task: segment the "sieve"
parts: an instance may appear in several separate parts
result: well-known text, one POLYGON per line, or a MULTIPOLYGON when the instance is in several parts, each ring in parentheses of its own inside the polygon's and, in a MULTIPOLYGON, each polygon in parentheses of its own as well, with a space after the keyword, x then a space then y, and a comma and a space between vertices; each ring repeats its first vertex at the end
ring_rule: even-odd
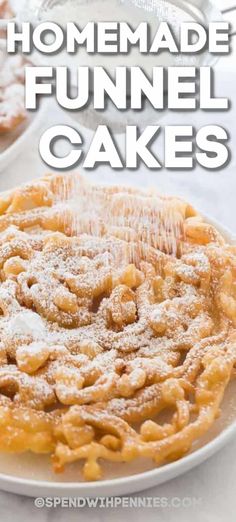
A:
MULTIPOLYGON (((168 5, 176 7, 191 16, 196 21, 200 23, 205 24, 215 21, 223 20, 224 15, 226 15, 231 12, 236 11, 236 5, 222 10, 217 9, 209 0, 163 0, 167 8, 167 14, 168 12, 168 5)), ((141 9, 145 12, 151 13, 159 17, 161 13, 160 4, 160 0, 120 0, 120 3, 126 4, 130 4, 137 8, 141 9)), ((68 0, 42 0, 41 2, 36 0, 36 9, 35 14, 37 19, 42 19, 45 13, 58 5, 65 5, 68 0)), ((236 34, 236 31, 232 30, 231 36, 236 34)), ((91 0, 86 0, 87 3, 91 3, 91 0)), ((78 2, 78 0, 74 0, 74 3, 78 2)))
MULTIPOLYGON (((117 0, 110 0, 111 4, 114 3, 114 7, 119 4, 125 7, 131 7, 137 10, 144 15, 154 16, 160 21, 167 21, 172 25, 181 23, 181 14, 191 17, 193 22, 194 21, 207 26, 212 22, 223 21, 227 19, 229 14, 229 22, 232 23, 232 12, 236 11, 236 4, 220 11, 210 0, 117 0)), ((19 0, 12 0, 11 3, 18 15, 10 19, 0 20, 0 28, 6 28, 8 22, 13 21, 20 22, 29 21, 33 24, 38 23, 44 20, 53 8, 60 6, 65 6, 69 3, 79 7, 87 4, 91 10, 91 19, 96 10, 97 0, 25 0, 20 8, 19 5, 19 0)), ((205 65, 215 59, 207 55, 207 53, 202 53, 201 64, 205 65)), ((235 26, 231 28, 231 36, 236 35, 236 19, 235 26)), ((100 4, 104 3, 105 8, 105 1, 100 0, 100 4)), ((133 20, 126 20, 132 24, 133 20)))
MULTIPOLYGON (((135 16, 131 14, 137 12, 140 19, 141 15, 144 21, 149 18, 155 17, 159 22, 164 21, 168 22, 176 33, 182 21, 190 21, 199 23, 207 27, 212 22, 220 22, 228 20, 232 24, 232 14, 236 9, 236 5, 221 11, 209 0, 110 0, 110 4, 118 5, 129 9, 130 19, 125 19, 132 27, 135 16)), ((163 116, 163 112, 156 111, 153 107, 146 105, 141 115, 139 111, 119 111, 112 103, 108 102, 106 111, 102 112, 89 107, 82 111, 71 113, 72 119, 93 130, 100 124, 109 124, 114 132, 123 132, 125 125, 134 124, 144 126, 157 121, 163 116)), ((97 6, 101 7, 104 2, 104 10, 108 0, 25 0, 19 9, 19 0, 12 0, 13 10, 16 5, 17 17, 10 19, 18 22, 29 21, 34 25, 46 20, 54 8, 66 6, 68 1, 78 9, 87 5, 91 13, 90 20, 92 20, 97 6)), ((193 56, 187 55, 172 55, 168 57, 168 53, 162 53, 153 60, 153 66, 193 65, 197 67, 214 65, 219 58, 206 50, 193 56)), ((0 20, 0 28, 6 28, 8 20, 0 20)), ((236 35, 236 22, 235 27, 231 26, 230 36, 236 35)), ((54 66, 61 63, 50 63, 54 66)), ((52 59, 47 57, 45 61, 52 59)), ((59 59, 54 56, 54 60, 59 59)), ((72 96, 74 90, 72 86, 72 96)), ((66 61, 64 57, 64 66, 66 61)), ((117 65, 125 65, 121 63, 117 65)))

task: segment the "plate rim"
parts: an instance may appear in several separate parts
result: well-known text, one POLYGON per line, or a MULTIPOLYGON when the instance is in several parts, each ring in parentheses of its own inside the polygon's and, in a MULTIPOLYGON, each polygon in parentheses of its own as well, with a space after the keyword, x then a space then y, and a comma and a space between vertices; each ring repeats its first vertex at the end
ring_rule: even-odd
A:
POLYGON ((217 451, 223 448, 225 444, 231 440, 236 430, 236 420, 226 428, 213 439, 202 446, 178 460, 161 466, 154 469, 123 477, 91 482, 56 482, 44 480, 39 480, 17 477, 0 473, 0 487, 2 481, 13 483, 23 486, 32 486, 41 489, 41 488, 71 490, 86 490, 96 488, 96 490, 118 485, 123 487, 131 482, 136 482, 157 477, 165 472, 170 475, 162 483, 176 476, 174 473, 179 468, 183 467, 182 473, 202 463, 207 459, 214 455, 217 451), (189 469, 188 464, 194 464, 189 469))

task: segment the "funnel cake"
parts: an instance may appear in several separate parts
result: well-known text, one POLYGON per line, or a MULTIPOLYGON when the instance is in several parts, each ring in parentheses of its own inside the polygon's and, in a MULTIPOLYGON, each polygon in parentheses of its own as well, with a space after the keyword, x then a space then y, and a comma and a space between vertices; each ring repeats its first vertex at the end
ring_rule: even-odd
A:
POLYGON ((126 462, 146 457, 158 465, 181 458, 211 426, 218 415, 225 389, 232 376, 236 358, 236 305, 235 296, 236 253, 215 228, 204 221, 192 207, 179 199, 127 188, 90 186, 79 175, 51 175, 24 187, 2 194, 0 198, 0 310, 1 343, 0 348, 0 452, 16 452, 51 453, 54 470, 60 473, 69 462, 82 461, 84 480, 99 480, 103 475, 103 461, 126 462))
POLYGON ((3 19, 9 19, 13 17, 13 12, 11 7, 8 1, 9 0, 0 0, 0 18, 3 19))
POLYGON ((5 56, 2 51, 2 56, 0 56, 0 113, 0 136, 14 131, 22 123, 27 119, 27 112, 24 106, 24 68, 26 64, 22 56, 5 56))

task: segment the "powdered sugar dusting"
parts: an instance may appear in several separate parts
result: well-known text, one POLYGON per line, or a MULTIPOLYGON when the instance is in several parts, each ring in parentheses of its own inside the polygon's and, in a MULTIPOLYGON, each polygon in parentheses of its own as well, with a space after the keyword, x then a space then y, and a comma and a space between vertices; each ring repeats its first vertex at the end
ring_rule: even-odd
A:
POLYGON ((7 56, 4 51, 0 51, 1 72, 0 73, 0 133, 3 134, 13 130, 28 117, 24 104, 24 68, 26 63, 21 56, 7 56))
MULTIPOLYGON (((31 414, 24 417, 21 429, 25 430, 24 445, 21 449, 21 438, 17 439, 17 450, 35 449, 35 441, 45 440, 47 451, 52 452, 54 447, 59 464, 75 459, 95 459, 95 473, 91 478, 97 478, 97 459, 114 457, 125 461, 130 447, 146 456, 173 454, 173 437, 179 445, 190 432, 198 438, 200 429, 208 429, 216 415, 223 392, 236 359, 235 348, 234 285, 235 255, 213 228, 208 228, 184 202, 130 189, 89 187, 80 179, 47 178, 42 182, 5 195, 1 202, 8 211, 1 217, 0 248, 0 403, 7 413, 6 445, 12 443, 7 434, 19 426, 18 407, 31 414), (169 222, 161 219, 165 215, 176 216, 184 230, 189 227, 188 235, 181 232, 178 238, 176 255, 166 247, 174 229, 169 222), (92 200, 97 221, 93 224, 89 211, 92 200), (163 408, 170 417, 163 425, 161 415, 163 408), (199 226, 202 234, 194 241, 199 226), (143 421, 156 418, 158 423, 143 421), (135 428, 141 423, 140 434, 135 428)), ((0 437, 0 447, 6 440, 0 437)))
POLYGON ((40 316, 37 314, 28 310, 20 312, 10 320, 7 326, 7 329, 10 334, 18 336, 19 335, 25 336, 29 335, 36 340, 36 339, 41 340, 43 339, 45 334, 46 330, 45 326, 40 316))

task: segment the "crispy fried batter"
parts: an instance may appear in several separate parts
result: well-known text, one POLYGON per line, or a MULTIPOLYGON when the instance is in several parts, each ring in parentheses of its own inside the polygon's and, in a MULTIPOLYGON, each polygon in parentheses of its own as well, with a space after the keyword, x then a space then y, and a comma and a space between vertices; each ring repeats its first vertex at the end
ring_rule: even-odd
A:
POLYGON ((102 460, 128 462, 139 457, 151 458, 157 464, 179 458, 189 450, 194 440, 198 439, 210 428, 216 417, 236 360, 235 326, 236 322, 235 280, 236 268, 235 250, 227 244, 216 229, 207 223, 188 205, 177 198, 165 198, 158 195, 125 188, 88 186, 78 175, 51 176, 0 196, 0 311, 1 344, 0 349, 0 451, 52 453, 55 471, 60 471, 70 462, 84 460, 83 474, 86 480, 98 480, 102 475, 102 460))

